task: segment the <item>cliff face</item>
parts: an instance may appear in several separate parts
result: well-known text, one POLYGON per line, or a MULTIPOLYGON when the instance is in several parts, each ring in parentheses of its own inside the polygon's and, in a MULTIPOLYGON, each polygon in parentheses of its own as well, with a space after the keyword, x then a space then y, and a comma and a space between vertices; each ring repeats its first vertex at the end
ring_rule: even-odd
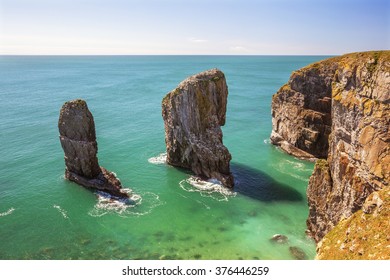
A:
POLYGON ((167 163, 176 166, 191 170, 197 175, 207 178, 214 178, 220 181, 224 186, 233 187, 234 181, 229 164, 231 156, 227 148, 223 145, 221 128, 225 123, 226 108, 228 91, 224 74, 219 69, 213 69, 190 77, 179 84, 177 88, 167 94, 162 101, 162 115, 164 120, 165 130, 165 139, 167 150, 167 163))
POLYGON ((390 134, 389 130, 390 118, 390 52, 377 53, 363 53, 344 56, 339 59, 338 66, 332 86, 332 108, 331 112, 332 122, 331 133, 329 139, 329 151, 326 164, 317 164, 314 172, 310 180, 307 192, 310 212, 308 220, 308 227, 317 242, 342 218, 348 217, 361 208, 368 195, 374 191, 389 186, 390 170, 390 134), (328 191, 323 196, 319 195, 320 189, 325 186, 328 191))
POLYGON ((87 106, 85 101, 80 99, 67 102, 62 106, 58 124, 60 135, 60 141, 65 154, 65 163, 66 167, 65 174, 66 178, 79 184, 87 188, 103 191, 120 198, 128 198, 128 194, 122 191, 120 182, 113 173, 99 166, 97 155, 97 146, 94 120, 92 115, 87 106))
POLYGON ((331 97, 333 76, 337 68, 337 63, 335 59, 329 59, 329 60, 306 67, 292 73, 288 83, 281 87, 277 93, 273 96, 272 103, 272 125, 271 142, 276 145, 280 146, 286 152, 297 157, 307 159, 326 158, 328 150, 328 139, 331 129, 331 97))
POLYGON ((350 54, 322 61, 308 66, 294 73, 287 84, 273 97, 273 142, 284 147, 293 147, 298 153, 290 152, 298 157, 301 151, 307 153, 306 158, 319 157, 327 159, 317 161, 307 192, 310 213, 307 222, 309 231, 317 242, 342 219, 350 216, 361 208, 368 195, 374 191, 389 187, 390 167, 390 51, 350 54))

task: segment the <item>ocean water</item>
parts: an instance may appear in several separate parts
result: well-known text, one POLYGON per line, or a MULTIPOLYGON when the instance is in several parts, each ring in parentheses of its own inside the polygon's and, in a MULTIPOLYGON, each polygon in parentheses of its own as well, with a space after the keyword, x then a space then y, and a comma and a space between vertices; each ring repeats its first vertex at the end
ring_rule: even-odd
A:
POLYGON ((305 234, 308 210, 305 192, 314 164, 298 160, 285 154, 268 142, 271 129, 271 96, 287 81, 291 71, 326 57, 306 56, 1 56, 0 64, 0 259, 293 259, 289 249, 292 245, 304 251, 308 260, 315 256, 315 244, 305 234), (165 144, 161 105, 162 98, 187 76, 216 67, 226 74, 229 92, 226 124, 223 128, 224 143, 232 154, 231 168, 236 180, 236 188, 231 192, 211 184, 198 184, 189 172, 166 165, 164 161, 165 144), (100 164, 118 175, 124 186, 141 197, 135 206, 127 206, 85 189, 64 179, 64 162, 57 125, 60 108, 64 102, 76 98, 82 98, 86 100, 95 120, 98 144, 98 156, 100 164), (269 240, 275 234, 288 235, 288 243, 279 245, 269 240))

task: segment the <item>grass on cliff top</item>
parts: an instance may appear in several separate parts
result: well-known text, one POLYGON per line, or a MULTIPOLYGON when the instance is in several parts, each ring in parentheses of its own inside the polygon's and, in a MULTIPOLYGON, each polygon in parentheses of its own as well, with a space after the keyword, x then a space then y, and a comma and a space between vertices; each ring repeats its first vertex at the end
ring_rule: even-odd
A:
POLYGON ((345 54, 340 56, 336 56, 313 63, 302 68, 296 71, 306 71, 309 69, 319 69, 326 68, 335 63, 341 62, 341 63, 346 65, 351 64, 365 63, 368 59, 373 58, 374 60, 373 67, 377 64, 379 60, 385 60, 390 61, 390 51, 381 50, 383 51, 376 51, 358 52, 345 54))
POLYGON ((319 246, 317 254, 319 259, 336 260, 390 260, 390 188, 387 187, 377 192, 383 202, 379 212, 371 214, 366 214, 360 209, 349 218, 342 221, 337 225, 323 238, 321 246, 319 246))

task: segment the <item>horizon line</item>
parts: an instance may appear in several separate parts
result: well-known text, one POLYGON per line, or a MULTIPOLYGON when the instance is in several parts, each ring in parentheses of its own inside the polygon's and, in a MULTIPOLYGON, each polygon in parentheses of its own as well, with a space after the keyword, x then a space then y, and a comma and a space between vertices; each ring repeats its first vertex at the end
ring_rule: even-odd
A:
POLYGON ((0 54, 0 56, 339 56, 344 54, 0 54))

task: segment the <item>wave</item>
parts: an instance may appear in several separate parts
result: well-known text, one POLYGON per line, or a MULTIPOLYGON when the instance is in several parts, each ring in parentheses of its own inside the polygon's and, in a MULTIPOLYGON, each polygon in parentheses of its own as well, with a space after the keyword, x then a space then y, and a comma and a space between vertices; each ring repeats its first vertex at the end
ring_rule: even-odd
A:
POLYGON ((156 194, 149 192, 142 193, 138 194, 134 194, 131 189, 124 188, 123 190, 129 194, 130 198, 128 199, 116 199, 112 198, 109 194, 102 192, 96 192, 98 200, 94 207, 88 214, 94 217, 99 217, 103 216, 107 214, 116 214, 122 217, 135 216, 141 216, 149 214, 156 207, 163 204, 160 200, 160 197, 156 194))
POLYGON ((218 180, 214 179, 210 179, 206 181, 199 178, 195 176, 192 176, 187 179, 185 179, 179 182, 179 186, 184 190, 188 192, 199 192, 201 196, 208 197, 212 198, 219 201, 228 201, 229 198, 236 196, 237 193, 232 191, 221 184, 218 180))
POLYGON ((5 212, 1 213, 0 212, 0 217, 6 216, 12 214, 13 213, 15 209, 13 208, 11 208, 5 212))
POLYGON ((66 211, 59 206, 57 205, 53 205, 53 208, 57 209, 61 214, 64 218, 64 219, 68 219, 68 216, 66 211))
POLYGON ((166 163, 167 153, 162 153, 158 155, 159 156, 149 158, 148 161, 149 163, 156 164, 164 164, 166 163))

